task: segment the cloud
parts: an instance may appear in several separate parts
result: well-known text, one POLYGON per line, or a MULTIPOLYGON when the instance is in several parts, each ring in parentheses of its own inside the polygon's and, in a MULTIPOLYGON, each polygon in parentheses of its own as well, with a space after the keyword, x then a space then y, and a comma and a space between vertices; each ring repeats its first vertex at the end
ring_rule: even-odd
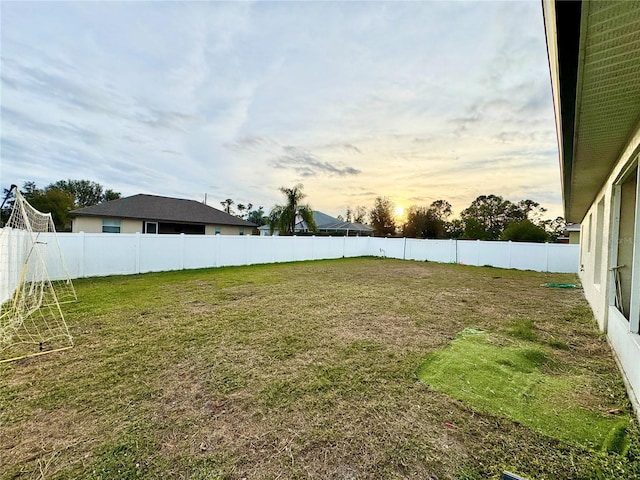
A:
POLYGON ((158 110, 154 108, 147 108, 134 114, 133 119, 135 121, 153 128, 173 129, 178 130, 185 131, 188 125, 201 120, 195 115, 179 112, 158 110))
POLYGON ((364 191, 354 192, 350 192, 346 194, 349 197, 373 197, 380 194, 379 193, 372 190, 362 190, 364 191))
POLYGON ((87 78, 77 74, 74 67, 63 64, 40 63, 38 59, 25 60, 8 58, 3 60, 2 80, 5 85, 15 90, 21 91, 23 95, 29 96, 48 103, 53 103, 62 108, 92 112, 100 112, 108 115, 128 118, 128 112, 120 110, 123 101, 117 93, 98 85, 90 85, 87 78))
POLYGON ((282 147, 274 140, 257 135, 247 135, 223 144, 224 148, 238 152, 272 151, 275 147, 278 149, 282 147))
POLYGON ((356 154, 362 154, 362 152, 359 148, 354 145, 350 143, 338 143, 336 144, 330 144, 322 146, 321 149, 336 150, 343 151, 347 153, 356 154))
POLYGON ((363 2, 208 2, 112 3, 45 2, 37 9, 18 1, 3 4, 1 76, 2 82, 2 174, 16 183, 23 179, 45 184, 64 178, 92 179, 127 195, 142 192, 202 199, 206 191, 212 203, 229 197, 267 206, 280 201, 278 187, 309 179, 304 188, 313 206, 329 213, 343 212, 349 201, 369 206, 378 195, 387 196, 400 204, 444 198, 462 208, 482 192, 516 196, 523 192, 536 201, 559 188, 555 131, 540 5, 521 3, 406 2, 394 4, 363 2))
POLYGON ((469 115, 458 117, 453 118, 448 121, 456 127, 453 132, 456 136, 468 132, 475 125, 479 124, 482 121, 478 113, 474 115, 469 115))
POLYGON ((100 142, 100 135, 95 132, 82 128, 72 122, 64 120, 56 124, 44 122, 15 110, 8 107, 2 106, 0 110, 3 120, 9 123, 13 128, 26 133, 28 135, 32 134, 49 136, 53 138, 57 138, 73 136, 85 144, 90 145, 94 145, 100 142))
POLYGON ((348 143, 344 143, 346 144, 342 144, 342 148, 350 152, 359 153, 357 154, 362 154, 362 151, 357 147, 348 143))
POLYGON ((340 164, 335 165, 327 161, 322 161, 311 153, 304 151, 292 146, 287 146, 283 147, 285 154, 271 161, 271 165, 276 168, 293 170, 299 175, 303 177, 311 177, 319 175, 338 176, 348 176, 357 175, 362 172, 356 168, 340 164))

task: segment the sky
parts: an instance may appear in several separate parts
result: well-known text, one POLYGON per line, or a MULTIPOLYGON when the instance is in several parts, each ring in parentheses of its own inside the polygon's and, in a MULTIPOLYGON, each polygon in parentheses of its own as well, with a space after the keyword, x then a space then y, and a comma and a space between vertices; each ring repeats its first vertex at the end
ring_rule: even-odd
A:
POLYGON ((2 0, 0 24, 0 182, 3 188, 33 180, 40 188, 61 179, 89 179, 128 196, 143 193, 199 200, 219 209, 224 199, 269 209, 284 199, 278 188, 302 183, 311 208, 336 216, 360 204, 370 209, 378 195, 389 198, 397 207, 427 206, 436 199, 448 200, 457 214, 481 194, 496 194, 513 201, 532 199, 548 209, 549 218, 562 214, 557 145, 541 4, 537 0, 518 2, 337 2, 14 2, 2 0))

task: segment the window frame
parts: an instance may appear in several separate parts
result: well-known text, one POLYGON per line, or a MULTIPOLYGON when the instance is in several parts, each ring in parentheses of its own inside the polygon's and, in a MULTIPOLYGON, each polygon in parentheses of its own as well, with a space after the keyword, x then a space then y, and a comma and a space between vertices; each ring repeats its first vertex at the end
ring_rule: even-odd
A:
POLYGON ((158 222, 146 221, 144 223, 144 234, 153 234, 157 235, 159 231, 158 224, 158 222), (149 232, 149 225, 155 225, 155 231, 153 232, 149 232))
POLYGON ((102 218, 102 233, 113 233, 117 234, 121 233, 121 219, 106 218, 102 218))
MULTIPOLYGON (((610 260, 611 264, 609 286, 609 305, 616 307, 617 288, 616 283, 616 276, 619 259, 619 242, 624 241, 620 237, 620 233, 622 186, 635 172, 636 178, 635 205, 635 215, 633 227, 635 240, 640 239, 640 157, 636 157, 628 166, 613 184, 612 215, 612 226, 610 260)), ((631 257, 631 265, 632 269, 630 282, 629 307, 628 319, 624 312, 620 313, 629 321, 629 331, 634 334, 640 334, 640 288, 636 288, 640 283, 640 250, 634 245, 631 257)))

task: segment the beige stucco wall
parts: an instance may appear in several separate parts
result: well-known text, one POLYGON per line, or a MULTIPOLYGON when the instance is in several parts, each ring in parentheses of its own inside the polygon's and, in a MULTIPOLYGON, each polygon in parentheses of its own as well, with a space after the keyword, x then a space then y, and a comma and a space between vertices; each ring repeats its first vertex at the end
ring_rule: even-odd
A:
MULTIPOLYGON (((76 233, 80 232, 91 233, 102 233, 102 218, 98 217, 77 217, 72 220, 72 232, 76 233)), ((121 219, 121 228, 120 233, 141 233, 143 229, 143 223, 141 220, 121 219)), ((220 225, 220 235, 239 235, 241 228, 244 228, 244 235, 252 235, 252 227, 244 227, 220 225)), ((205 235, 214 235, 216 225, 205 225, 205 235)))
MULTIPOLYGON (((75 233, 81 232, 90 233, 102 233, 102 218, 96 217, 77 217, 72 219, 72 232, 75 233)), ((120 226, 120 233, 136 233, 142 231, 142 221, 138 220, 121 219, 120 226)))
POLYGON ((215 235, 215 227, 220 227, 220 235, 239 235, 241 227, 244 229, 244 235, 252 235, 252 227, 244 227, 221 225, 205 225, 205 235, 215 235))
POLYGON ((88 233, 100 233, 102 226, 102 219, 98 218, 88 217, 76 217, 72 219, 72 232, 75 233, 83 232, 88 233))
POLYGON ((569 243, 572 244, 579 244, 580 242, 580 232, 569 232, 569 243))
POLYGON ((135 233, 142 232, 143 224, 142 220, 137 220, 121 219, 121 233, 135 233))

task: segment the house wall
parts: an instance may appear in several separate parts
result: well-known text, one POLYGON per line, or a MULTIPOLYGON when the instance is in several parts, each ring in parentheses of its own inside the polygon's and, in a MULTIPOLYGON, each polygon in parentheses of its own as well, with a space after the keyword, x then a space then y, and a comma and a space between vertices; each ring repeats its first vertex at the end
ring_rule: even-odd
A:
POLYGON ((608 281, 609 260, 611 247, 610 243, 611 231, 611 222, 605 220, 611 218, 612 198, 612 185, 607 185, 596 199, 587 213, 582 223, 580 238, 580 276, 585 295, 591 306, 601 331, 606 329, 608 281))
MULTIPOLYGON (((72 232, 75 233, 83 232, 88 233, 102 233, 102 218, 98 217, 77 217, 72 220, 72 232)), ((142 231, 142 221, 138 220, 122 219, 120 224, 121 228, 121 233, 136 233, 142 231)))
POLYGON ((87 233, 100 233, 102 226, 102 220, 98 218, 88 217, 77 217, 72 219, 72 233, 86 232, 87 233))
POLYGON ((253 229, 252 227, 240 227, 236 226, 220 225, 205 225, 205 235, 214 235, 216 227, 220 227, 220 235, 240 235, 240 229, 243 228, 244 230, 243 235, 251 235, 253 229))
POLYGON ((580 232, 569 232, 569 243, 572 244, 579 244, 580 242, 580 232))
MULTIPOLYGON (((72 233, 77 233, 81 232, 90 233, 102 233, 102 217, 77 217, 72 220, 72 233)), ((143 229, 143 224, 142 220, 125 219, 121 219, 121 234, 141 233, 143 229)), ((215 227, 220 227, 220 235, 239 235, 242 227, 223 225, 205 225, 205 235, 215 235, 215 227)), ((244 227, 244 235, 251 235, 253 227, 244 227)))
POLYGON ((126 234, 141 232, 143 227, 143 223, 141 220, 137 220, 121 219, 121 232, 119 233, 126 234))
MULTIPOLYGON (((635 206, 638 201, 638 185, 635 179, 621 184, 623 175, 632 169, 637 162, 640 149, 640 128, 637 128, 581 223, 580 250, 580 276, 586 298, 591 306, 595 317, 601 329, 606 332, 627 383, 630 397, 635 403, 636 409, 640 408, 637 399, 640 395, 640 336, 637 332, 639 309, 631 310, 632 319, 625 319, 615 306, 615 278, 611 267, 626 264, 626 267, 620 270, 624 285, 623 293, 640 302, 640 217, 635 206), (630 264, 634 266, 634 278, 631 278, 630 264), (622 228, 616 227, 622 222, 622 228)), ((639 175, 635 170, 632 175, 639 175)))

